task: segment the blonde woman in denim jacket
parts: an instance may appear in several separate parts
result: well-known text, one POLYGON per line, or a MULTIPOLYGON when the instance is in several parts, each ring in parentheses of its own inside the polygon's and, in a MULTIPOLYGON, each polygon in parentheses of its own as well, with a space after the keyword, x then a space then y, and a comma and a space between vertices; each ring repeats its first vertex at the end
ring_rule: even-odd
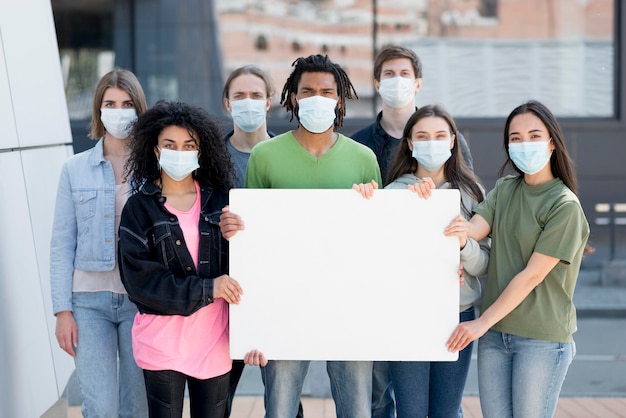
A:
POLYGON ((82 414, 85 418, 96 417, 127 417, 138 418, 147 416, 147 405, 143 377, 132 356, 131 327, 137 308, 129 299, 121 282, 116 255, 117 230, 122 209, 128 196, 129 185, 123 181, 124 166, 128 155, 128 137, 133 121, 147 109, 144 91, 133 72, 117 68, 103 76, 97 84, 93 99, 90 138, 99 140, 93 148, 73 156, 66 161, 62 169, 57 195, 51 243, 50 270, 53 311, 56 317, 56 337, 61 349, 74 358, 82 402, 82 414))

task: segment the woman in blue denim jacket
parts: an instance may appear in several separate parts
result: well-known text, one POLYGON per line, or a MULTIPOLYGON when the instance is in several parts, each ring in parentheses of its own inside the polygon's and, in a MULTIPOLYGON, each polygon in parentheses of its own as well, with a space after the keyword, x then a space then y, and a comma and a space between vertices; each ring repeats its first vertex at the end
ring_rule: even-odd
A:
POLYGON ((140 83, 131 71, 117 69, 103 76, 97 85, 93 99, 90 138, 99 140, 93 148, 69 158, 63 166, 58 188, 51 243, 50 270, 53 311, 56 316, 56 335, 60 348, 74 358, 82 400, 82 413, 84 417, 147 417, 147 406, 142 375, 133 358, 131 344, 131 326, 137 308, 129 299, 121 282, 116 256, 117 231, 121 212, 128 196, 128 184, 123 181, 124 166, 128 152, 128 137, 132 122, 147 109, 145 96, 140 83))
POLYGON ((133 352, 136 362, 144 371, 150 417, 182 417, 185 386, 189 389, 191 417, 223 417, 226 406, 232 362, 229 351, 228 318, 229 303, 238 303, 242 292, 238 283, 228 276, 227 242, 222 238, 219 227, 219 215, 227 204, 233 169, 226 146, 217 127, 204 109, 179 102, 159 101, 138 120, 134 127, 128 169, 132 174, 133 193, 124 209, 120 225, 119 250, 122 281, 129 295, 139 309, 132 328, 133 352))

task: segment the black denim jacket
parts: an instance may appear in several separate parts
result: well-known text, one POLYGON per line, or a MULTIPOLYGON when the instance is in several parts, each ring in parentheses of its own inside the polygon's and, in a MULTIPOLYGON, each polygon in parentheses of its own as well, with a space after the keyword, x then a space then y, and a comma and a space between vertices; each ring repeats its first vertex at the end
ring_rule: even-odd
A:
POLYGON ((214 279, 228 272, 228 245, 221 235, 219 227, 219 218, 223 207, 228 204, 228 195, 226 191, 217 190, 205 185, 201 185, 201 208, 199 224, 199 249, 197 270, 187 248, 177 217, 169 212, 164 205, 166 199, 157 186, 152 183, 146 183, 139 192, 129 198, 122 212, 119 233, 118 259, 122 281, 130 298, 137 306, 141 313, 165 315, 188 315, 213 302, 213 287, 214 279))

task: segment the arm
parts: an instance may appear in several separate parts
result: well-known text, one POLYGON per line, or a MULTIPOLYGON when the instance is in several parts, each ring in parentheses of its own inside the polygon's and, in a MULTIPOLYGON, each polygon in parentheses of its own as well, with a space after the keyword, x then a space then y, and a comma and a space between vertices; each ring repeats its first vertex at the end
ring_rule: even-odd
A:
POLYGON ((450 352, 459 351, 466 347, 470 342, 482 336, 490 328, 513 310, 529 295, 531 291, 543 281, 547 275, 559 262, 558 258, 552 257, 535 252, 532 255, 526 267, 515 276, 496 300, 478 319, 459 324, 447 342, 447 346, 450 352))
POLYGON ((72 311, 72 281, 78 234, 75 209, 72 197, 71 182, 67 162, 62 169, 57 192, 51 239, 50 248, 50 270, 51 292, 53 307, 53 312, 56 316, 59 311, 72 311))
POLYGON ((235 280, 226 275, 222 275, 216 278, 203 278, 193 274, 176 276, 171 269, 162 264, 154 250, 151 246, 149 238, 138 232, 147 227, 140 222, 134 211, 135 205, 129 202, 123 210, 119 236, 119 262, 122 281, 130 297, 135 301, 142 312, 166 315, 189 315, 201 308, 213 302, 214 298, 221 297, 231 303, 238 303, 241 289, 235 280))
POLYGON ((487 237, 478 242, 470 238, 467 239, 465 247, 461 248, 460 254, 460 258, 466 272, 472 276, 479 276, 485 274, 487 270, 490 253, 490 239, 487 237))
POLYGON ((75 354, 74 348, 78 345, 78 333, 76 323, 73 317, 72 308, 72 279, 74 267, 74 260, 77 242, 77 225, 74 205, 72 200, 71 185, 67 164, 65 164, 62 169, 57 192, 50 248, 50 270, 51 292, 53 307, 53 312, 56 316, 56 323, 55 334, 59 347, 74 358, 75 354))
POLYGON ((56 321, 55 334, 58 343, 61 349, 69 354, 70 356, 75 357, 76 354, 74 350, 78 343, 78 335, 77 326, 72 311, 61 311, 56 314, 56 321))
POLYGON ((490 239, 488 236, 490 232, 490 228, 487 222, 479 215, 475 214, 469 222, 462 216, 456 217, 444 231, 445 236, 457 236, 459 239, 461 260, 467 273, 473 276, 477 276, 485 273, 487 269, 490 253, 490 239), (470 233, 477 237, 483 237, 477 240, 468 236, 470 233))
POLYGON ((469 223, 468 237, 473 239, 477 241, 480 241, 487 237, 491 233, 491 228, 487 221, 480 215, 474 214, 470 220, 469 223))

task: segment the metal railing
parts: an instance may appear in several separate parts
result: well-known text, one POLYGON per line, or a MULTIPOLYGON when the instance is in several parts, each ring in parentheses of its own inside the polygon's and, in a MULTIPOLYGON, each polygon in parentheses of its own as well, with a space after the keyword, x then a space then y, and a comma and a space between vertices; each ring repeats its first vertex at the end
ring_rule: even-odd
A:
POLYGON ((609 226, 609 262, 614 261, 616 252, 617 226, 626 226, 626 203, 597 203, 595 206, 595 212, 602 215, 595 218, 595 224, 601 226, 609 226))

